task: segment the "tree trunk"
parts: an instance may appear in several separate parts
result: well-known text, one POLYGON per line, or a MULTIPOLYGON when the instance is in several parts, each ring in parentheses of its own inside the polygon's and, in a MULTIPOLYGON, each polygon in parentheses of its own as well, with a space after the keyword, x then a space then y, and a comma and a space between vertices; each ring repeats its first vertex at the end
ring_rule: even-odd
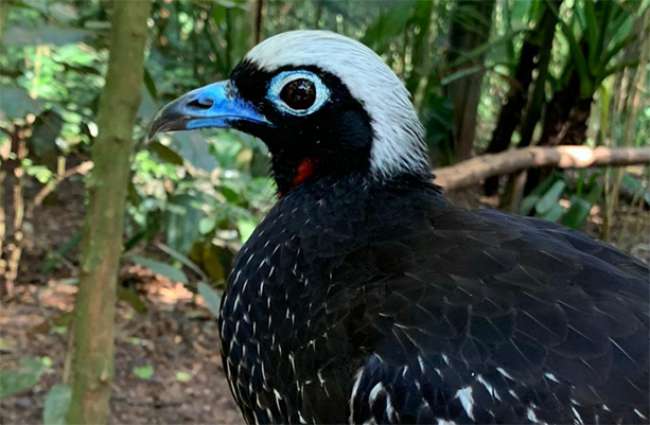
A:
POLYGON ((257 45, 261 40, 262 34, 263 12, 264 4, 264 0, 254 0, 253 31, 253 45, 257 45))
MULTIPOLYGON (((540 138, 537 145, 542 146, 575 145, 581 145, 586 139, 587 124, 591 111, 591 105, 593 101, 593 93, 585 97, 580 97, 580 79, 576 70, 572 67, 571 72, 567 85, 555 93, 545 108, 545 115, 540 138)), ((531 171, 525 183, 524 194, 530 193, 548 174, 550 170, 538 169, 531 171)), ((583 47, 583 52, 586 52, 586 47, 583 47)))
POLYGON ((109 62, 105 86, 102 93, 97 118, 99 133, 92 147, 93 170, 87 184, 89 198, 82 242, 79 287, 75 307, 72 360, 72 396, 66 422, 73 424, 106 424, 108 419, 109 399, 113 373, 114 332, 113 328, 117 274, 122 248, 122 239, 125 205, 130 168, 130 157, 133 145, 132 134, 140 98, 144 61, 144 53, 150 4, 149 0, 119 1, 112 2, 113 10, 109 62))
MULTIPOLYGON (((526 109, 520 128, 520 140, 516 148, 523 148, 529 146, 531 143, 534 131, 541 118, 543 107, 546 102, 545 90, 548 76, 551 53, 555 31, 555 23, 558 21, 555 19, 552 26, 550 25, 545 26, 541 32, 540 49, 537 62, 537 74, 531 96, 526 109)), ((506 209, 513 212, 516 211, 522 199, 524 189, 527 179, 527 170, 523 170, 509 176, 505 191, 501 199, 501 206, 506 209)))
POLYGON ((586 122, 589 116, 591 104, 594 96, 589 96, 585 98, 580 98, 580 79, 575 69, 573 69, 567 85, 555 93, 546 108, 545 120, 544 120, 542 133, 538 145, 543 146, 556 146, 562 144, 581 144, 584 140, 586 132, 586 122))
MULTIPOLYGON (((526 35, 522 45, 519 60, 514 75, 515 84, 511 86, 506 102, 501 109, 489 144, 486 153, 496 153, 504 151, 509 147, 514 131, 521 122, 522 112, 526 109, 529 87, 533 80, 533 71, 539 66, 539 61, 536 62, 537 56, 550 54, 558 17, 553 11, 552 7, 559 9, 563 0, 554 0, 554 5, 550 6, 545 2, 540 3, 544 8, 534 29, 526 35)), ((498 189, 498 176, 485 181, 484 188, 485 194, 489 196, 494 195, 498 189)))
MULTIPOLYGON (((452 17, 450 32, 450 47, 447 59, 448 63, 455 63, 462 59, 461 67, 465 69, 483 66, 484 55, 480 55, 475 58, 463 61, 462 52, 472 51, 484 43, 489 37, 494 6, 494 0, 477 1, 473 0, 457 0, 452 17)), ((447 88, 447 93, 452 101, 454 112, 454 151, 456 160, 462 160, 470 157, 474 143, 477 119, 478 103, 480 99, 481 85, 484 71, 480 70, 458 79, 450 83, 447 88)), ((459 69, 450 68, 451 73, 459 69)))

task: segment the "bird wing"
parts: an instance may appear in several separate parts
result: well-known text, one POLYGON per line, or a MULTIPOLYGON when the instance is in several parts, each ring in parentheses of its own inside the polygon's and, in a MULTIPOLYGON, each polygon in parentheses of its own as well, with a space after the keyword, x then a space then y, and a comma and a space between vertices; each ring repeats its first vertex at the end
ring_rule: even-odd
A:
POLYGON ((552 423, 634 423, 647 421, 649 415, 649 326, 650 272, 644 264, 586 236, 549 223, 486 210, 472 213, 448 208, 431 212, 421 220, 403 219, 403 227, 386 227, 367 247, 350 255, 335 271, 333 279, 343 281, 348 303, 330 303, 344 306, 351 344, 367 349, 358 366, 350 400, 351 420, 356 423, 372 421, 379 423, 495 423, 547 422, 552 423))

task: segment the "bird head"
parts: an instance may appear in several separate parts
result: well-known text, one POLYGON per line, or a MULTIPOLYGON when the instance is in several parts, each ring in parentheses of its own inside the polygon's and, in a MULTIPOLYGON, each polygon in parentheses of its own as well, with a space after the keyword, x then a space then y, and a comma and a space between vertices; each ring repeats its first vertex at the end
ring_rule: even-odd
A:
POLYGON ((411 102, 409 94, 401 81, 376 53, 361 43, 328 31, 290 31, 271 37, 254 47, 233 70, 229 80, 212 84, 193 90, 168 104, 158 113, 151 126, 150 137, 160 131, 188 130, 213 127, 237 129, 258 137, 268 146, 272 159, 273 172, 280 193, 285 193, 303 182, 323 176, 360 172, 380 180, 404 173, 427 175, 429 168, 423 142, 423 130, 411 102))

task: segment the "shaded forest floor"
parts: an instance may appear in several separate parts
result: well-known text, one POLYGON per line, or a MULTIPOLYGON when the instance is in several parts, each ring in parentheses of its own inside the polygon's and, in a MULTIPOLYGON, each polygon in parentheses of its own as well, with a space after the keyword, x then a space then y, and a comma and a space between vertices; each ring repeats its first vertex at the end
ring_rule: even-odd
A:
MULTIPOLYGON (((149 310, 143 314, 134 312, 131 307, 121 303, 118 309, 115 369, 116 373, 111 404, 111 422, 115 424, 240 423, 239 413, 231 398, 221 364, 217 327, 208 310, 191 302, 191 296, 183 288, 143 273, 144 282, 137 285, 145 293, 149 310), (144 379, 136 375, 136 369, 147 375, 147 369, 152 370, 151 377, 144 379)), ((68 334, 63 324, 68 320, 76 287, 52 279, 46 286, 34 285, 20 285, 20 295, 0 311, 0 335, 3 345, 0 355, 0 368, 16 367, 23 356, 48 357, 51 363, 38 384, 29 391, 0 401, 0 424, 33 424, 42 423, 43 402, 48 389, 53 385, 61 382, 68 334)))
MULTIPOLYGON (((241 423, 241 417, 230 395, 219 356, 218 330, 214 320, 200 299, 183 287, 137 266, 125 266, 119 275, 122 285, 140 295, 145 312, 138 312, 130 305, 120 300, 117 315, 116 342, 116 373, 111 404, 111 424, 241 423)), ((29 356, 49 359, 47 369, 38 384, 29 390, 0 401, 0 424, 41 424, 44 399, 49 388, 62 381, 67 340, 67 326, 71 317, 76 287, 69 280, 77 274, 76 251, 72 250, 52 260, 54 252, 69 243, 71 236, 78 232, 83 218, 83 196, 81 182, 68 183, 58 191, 58 198, 37 211, 21 267, 20 278, 13 298, 0 307, 0 369, 16 367, 22 358, 29 356)), ((621 208, 613 234, 620 249, 650 261, 650 246, 647 236, 650 232, 649 212, 621 208)), ((458 204, 473 207, 486 203, 470 192, 452 196, 458 204)), ((587 230, 591 234, 598 235, 599 218, 596 211, 587 230)))
MULTIPOLYGON (((241 416, 231 397, 221 364, 217 323, 200 298, 183 287, 138 266, 124 266, 120 273, 121 287, 138 294, 145 312, 136 312, 131 305, 120 300, 117 311, 115 377, 111 405, 111 424, 150 424, 205 423, 234 424, 241 423, 241 416)), ((28 390, 0 401, 0 424, 41 424, 45 397, 51 386, 62 382, 65 354, 68 342, 68 328, 77 288, 71 279, 77 276, 77 248, 65 249, 79 232, 83 221, 83 190, 81 180, 64 183, 47 204, 37 210, 26 243, 14 296, 0 305, 0 369, 14 369, 24 357, 45 358, 48 366, 37 385, 28 390)))

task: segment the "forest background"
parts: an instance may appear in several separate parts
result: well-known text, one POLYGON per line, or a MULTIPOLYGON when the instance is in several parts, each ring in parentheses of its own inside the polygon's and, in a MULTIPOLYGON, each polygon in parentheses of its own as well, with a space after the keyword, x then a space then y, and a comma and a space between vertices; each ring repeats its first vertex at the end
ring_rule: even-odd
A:
POLYGON ((188 90, 226 77, 248 49, 267 36, 295 28, 326 28, 362 41, 380 54, 406 84, 423 124, 438 181, 455 201, 470 208, 489 206, 542 218, 591 233, 646 261, 650 258, 650 95, 650 1, 536 0, 391 0, 377 1, 153 0, 0 0, 0 423, 105 422, 109 416, 117 423, 202 422, 239 423, 220 365, 217 330, 213 318, 234 255, 275 200, 267 152, 261 141, 233 130, 178 133, 145 142, 147 127, 159 106, 188 90))

